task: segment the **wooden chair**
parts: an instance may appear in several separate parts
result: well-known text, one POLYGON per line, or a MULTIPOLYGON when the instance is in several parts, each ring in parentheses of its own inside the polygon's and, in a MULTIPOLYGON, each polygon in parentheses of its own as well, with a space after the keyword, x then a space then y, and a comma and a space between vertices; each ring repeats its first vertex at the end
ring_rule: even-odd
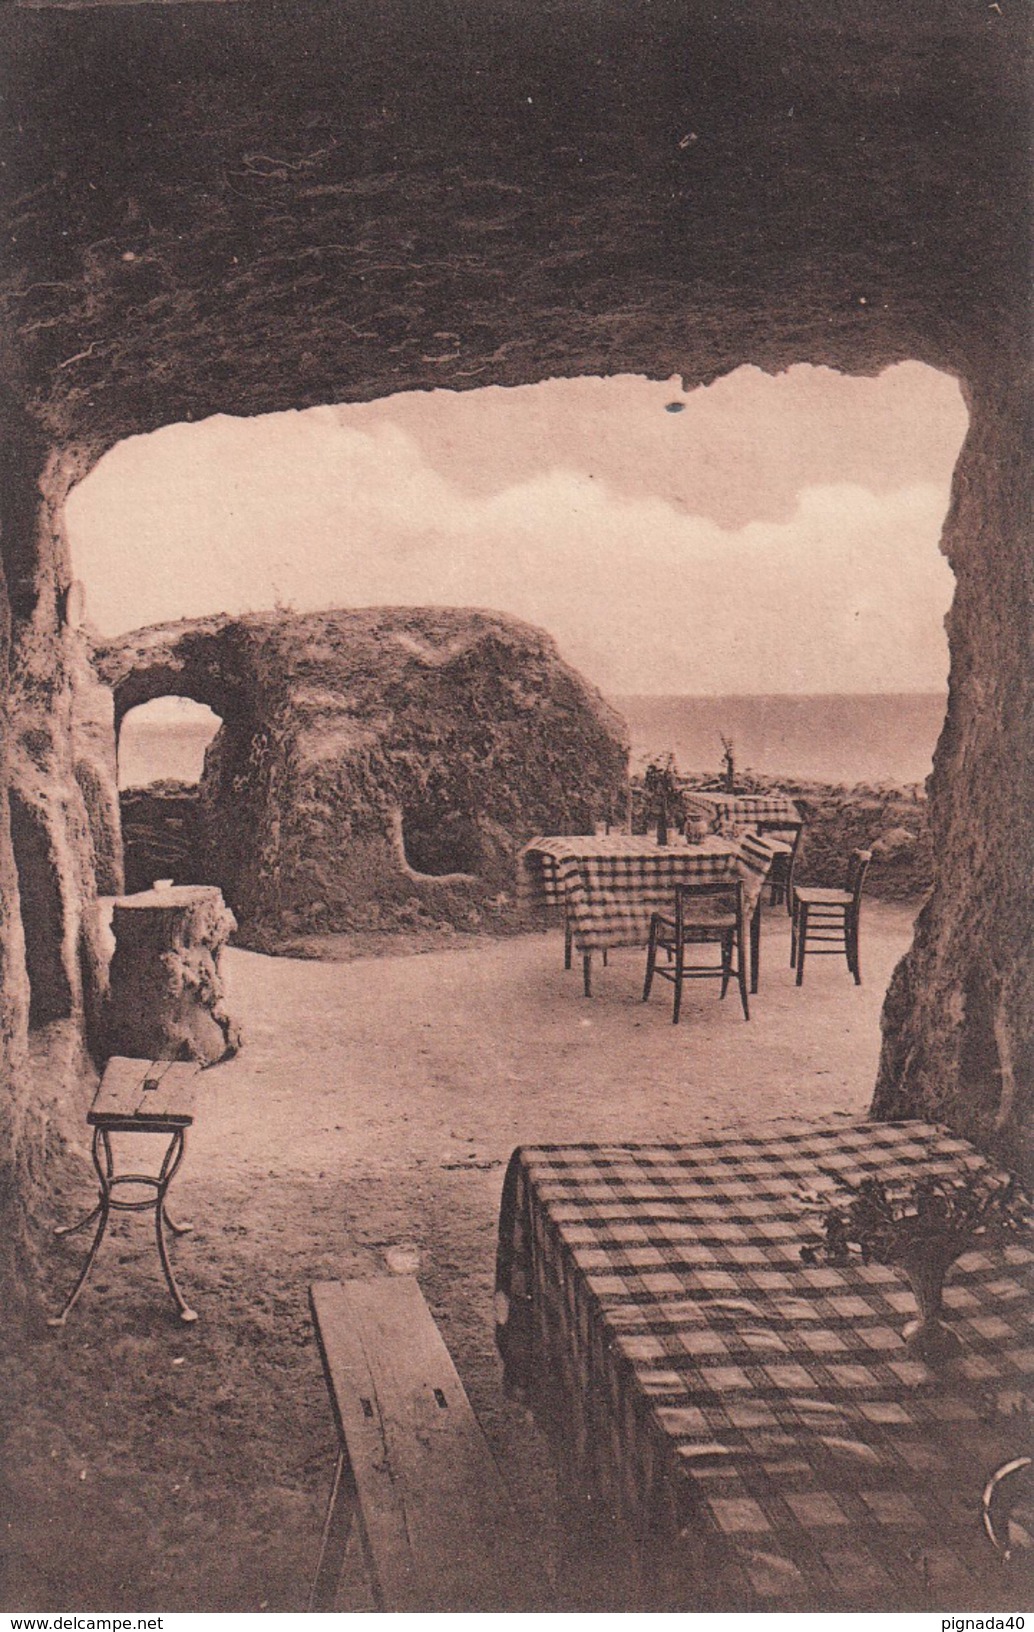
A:
POLYGON ((674 983, 673 1025, 679 1023, 683 982, 688 979, 720 978, 722 999, 733 976, 737 980, 745 1019, 749 1020, 747 981, 748 964, 742 881, 728 880, 717 882, 676 884, 674 918, 655 912, 651 919, 643 1002, 648 999, 655 974, 674 983), (687 947, 716 943, 720 948, 720 962, 687 962, 687 947), (669 966, 657 965, 657 950, 665 950, 669 966))
POLYGON ((845 955, 856 984, 861 984, 859 952, 859 928, 861 897, 865 877, 871 858, 871 852, 858 849, 851 853, 845 889, 808 886, 794 888, 791 942, 791 967, 796 967, 796 985, 802 985, 805 957, 809 951, 814 955, 845 955))
POLYGON ((756 823, 757 832, 762 835, 769 834, 786 840, 792 846, 789 854, 779 853, 773 858, 767 881, 770 887, 770 901, 773 906, 785 900, 787 913, 793 915, 793 880, 804 826, 803 822, 793 822, 776 819, 763 819, 756 823))

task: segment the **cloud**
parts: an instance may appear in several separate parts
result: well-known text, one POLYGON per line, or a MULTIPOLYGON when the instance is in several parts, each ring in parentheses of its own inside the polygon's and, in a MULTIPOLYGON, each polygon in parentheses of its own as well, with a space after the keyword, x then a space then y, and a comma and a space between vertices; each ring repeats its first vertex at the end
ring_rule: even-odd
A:
POLYGON ((502 487, 479 492, 436 467, 413 435, 383 415, 353 427, 334 408, 251 421, 221 419, 167 430, 115 448, 69 502, 69 522, 77 571, 87 584, 88 614, 108 633, 174 617, 269 607, 278 600, 302 610, 334 605, 417 604, 476 605, 504 610, 550 630, 567 659, 610 692, 886 691, 940 688, 948 670, 943 618, 954 578, 937 546, 948 495, 945 480, 879 489, 857 482, 813 482, 796 494, 787 514, 730 527, 689 510, 679 496, 629 493, 600 473, 546 466, 502 487))
POLYGON ((705 388, 684 391, 678 378, 661 382, 633 376, 557 379, 529 387, 409 393, 369 404, 334 409, 342 425, 365 430, 389 422, 409 433, 428 461, 462 490, 482 497, 512 487, 553 466, 594 473, 622 497, 663 497, 689 514, 706 515, 732 529, 756 519, 788 520, 802 488, 849 481, 882 492, 923 482, 947 483, 968 421, 958 382, 917 362, 905 362, 872 379, 847 376, 802 364, 774 376, 743 366, 705 388))

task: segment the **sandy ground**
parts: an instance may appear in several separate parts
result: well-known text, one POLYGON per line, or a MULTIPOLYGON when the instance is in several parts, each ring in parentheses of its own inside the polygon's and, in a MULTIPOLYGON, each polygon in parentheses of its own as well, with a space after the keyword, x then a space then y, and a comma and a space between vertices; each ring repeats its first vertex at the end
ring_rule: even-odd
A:
MULTIPOLYGON (((160 1279, 149 1218, 116 1219, 82 1299, 63 1332, 40 1327, 7 1346, 3 1608, 54 1611, 296 1610, 304 1607, 335 1453, 333 1426, 306 1304, 311 1280, 387 1273, 391 1248, 415 1248, 420 1282, 540 1553, 529 1574, 529 1605, 565 1601, 556 1566, 559 1530, 551 1459, 527 1412, 503 1397, 491 1326, 495 1230, 504 1163, 518 1142, 571 1139, 671 1138, 780 1115, 864 1114, 876 1073, 881 1000, 893 966, 909 944, 914 908, 869 904, 861 934, 865 985, 856 989, 841 958, 813 961, 798 991, 788 964, 788 922, 782 910, 765 909, 761 989, 746 1025, 733 992, 723 1004, 711 982, 689 987, 681 1027, 672 1027, 668 985, 641 1004, 642 951, 615 952, 584 1000, 579 968, 565 974, 558 930, 412 955, 362 956, 345 940, 327 949, 337 961, 278 960, 236 950, 226 955, 232 1002, 246 1032, 243 1053, 204 1077, 204 1099, 170 1209, 196 1226, 171 1249, 182 1286, 202 1319, 183 1327, 160 1279)), ((83 1258, 81 1235, 50 1248, 44 1301, 57 1308, 83 1258)), ((340 1608, 370 1607, 357 1556, 343 1579, 340 1608)), ((55 1201, 67 1218, 92 1204, 86 1165, 81 1183, 55 1201)))

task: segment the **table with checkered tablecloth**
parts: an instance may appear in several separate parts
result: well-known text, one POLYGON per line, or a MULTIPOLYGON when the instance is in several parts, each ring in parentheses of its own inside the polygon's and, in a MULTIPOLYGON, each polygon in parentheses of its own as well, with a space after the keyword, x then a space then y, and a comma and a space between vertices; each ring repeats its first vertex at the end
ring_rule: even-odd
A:
POLYGON ((716 821, 748 825, 763 821, 767 822, 786 821, 791 827, 803 820, 796 804, 786 794, 736 794, 688 789, 685 796, 688 802, 712 812, 716 821))
POLYGON ((978 1169, 984 1161, 965 1140, 920 1122, 854 1125, 833 1121, 706 1138, 690 1144, 539 1146, 516 1150, 505 1179, 500 1225, 497 1288, 498 1335, 509 1387, 525 1399, 550 1437, 569 1489, 602 1516, 609 1543, 633 1559, 638 1607, 739 1610, 996 1608, 1021 1603, 1018 1578, 992 1548, 981 1526, 981 1492, 994 1470, 1027 1451, 1034 1381, 1030 1247, 1020 1244, 968 1253, 956 1264, 945 1292, 946 1313, 965 1343, 962 1356, 939 1374, 907 1356, 900 1331, 915 1305, 903 1273, 880 1264, 806 1265, 799 1248, 816 1230, 800 1192, 872 1174, 887 1182, 978 1169))
POLYGON ((584 954, 619 946, 642 946, 647 942, 653 912, 672 911, 676 883, 743 881, 746 916, 753 914, 776 848, 765 838, 750 833, 736 839, 711 835, 695 845, 680 839, 662 847, 650 836, 612 834, 597 836, 536 837, 521 851, 519 886, 522 902, 533 908, 561 907, 570 922, 576 947, 584 954))

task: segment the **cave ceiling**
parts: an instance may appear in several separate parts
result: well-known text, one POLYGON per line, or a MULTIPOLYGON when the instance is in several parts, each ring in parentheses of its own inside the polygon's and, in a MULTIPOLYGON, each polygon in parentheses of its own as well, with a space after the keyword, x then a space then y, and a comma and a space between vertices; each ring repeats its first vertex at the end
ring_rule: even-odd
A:
POLYGON ((3 379, 8 402, 48 444, 80 447, 93 459, 120 438, 178 421, 372 399, 400 390, 522 384, 557 375, 636 372, 699 383, 749 361, 772 371, 804 360, 867 373, 909 356, 964 374, 1017 347, 1027 276, 1029 31, 1021 7, 970 3, 705 6, 688 0, 519 5, 416 0, 328 5, 245 3, 3 10, 8 245, 3 268, 3 379))

